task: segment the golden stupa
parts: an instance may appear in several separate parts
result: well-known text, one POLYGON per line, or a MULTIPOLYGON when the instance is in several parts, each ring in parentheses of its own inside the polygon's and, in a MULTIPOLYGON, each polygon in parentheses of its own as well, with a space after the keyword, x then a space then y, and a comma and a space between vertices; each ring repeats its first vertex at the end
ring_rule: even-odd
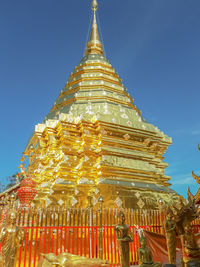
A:
POLYGON ((169 165, 163 161, 163 155, 171 143, 171 139, 156 127, 145 120, 131 98, 118 75, 105 56, 102 44, 99 37, 96 17, 97 1, 93 0, 92 4, 93 20, 90 37, 84 56, 71 74, 64 88, 49 113, 41 124, 36 125, 35 131, 29 141, 24 153, 29 159, 26 174, 36 181, 38 194, 34 201, 38 205, 42 204, 51 205, 63 205, 77 207, 87 207, 88 195, 94 206, 100 194, 104 197, 105 206, 110 207, 123 206, 127 208, 156 208, 159 201, 169 202, 176 198, 176 193, 169 188, 170 177, 165 175, 165 168, 169 165))

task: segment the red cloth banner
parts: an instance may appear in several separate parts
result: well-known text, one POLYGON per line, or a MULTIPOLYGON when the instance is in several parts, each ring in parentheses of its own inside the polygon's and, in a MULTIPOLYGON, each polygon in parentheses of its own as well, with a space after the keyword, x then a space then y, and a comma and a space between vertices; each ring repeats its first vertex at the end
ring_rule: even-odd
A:
MULTIPOLYGON (((152 251, 154 262, 160 262, 164 264, 168 263, 168 254, 166 240, 165 236, 163 235, 151 232, 145 230, 144 233, 145 236, 147 241, 147 244, 151 251, 152 251)), ((181 242, 179 238, 177 238, 177 249, 176 247, 177 266, 179 266, 181 265, 182 257, 182 253, 181 242)), ((195 235, 195 237, 197 242, 200 246, 200 233, 199 233, 195 235)))

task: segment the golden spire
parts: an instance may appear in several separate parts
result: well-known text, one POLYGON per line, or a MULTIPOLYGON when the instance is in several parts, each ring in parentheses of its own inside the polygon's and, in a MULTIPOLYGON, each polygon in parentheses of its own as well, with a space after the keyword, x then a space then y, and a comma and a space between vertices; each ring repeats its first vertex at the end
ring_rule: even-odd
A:
POLYGON ((99 54, 104 55, 103 47, 99 37, 97 22, 96 17, 96 12, 98 8, 98 5, 97 0, 93 0, 92 2, 93 20, 91 32, 90 37, 89 43, 88 41, 85 53, 86 55, 89 54, 99 54))

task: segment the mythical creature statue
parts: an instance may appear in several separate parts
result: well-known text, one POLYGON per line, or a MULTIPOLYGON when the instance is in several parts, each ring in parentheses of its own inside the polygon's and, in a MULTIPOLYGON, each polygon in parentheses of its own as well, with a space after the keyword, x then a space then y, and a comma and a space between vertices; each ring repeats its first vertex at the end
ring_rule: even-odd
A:
POLYGON ((97 259, 90 259, 85 257, 81 257, 76 255, 74 255, 67 253, 63 253, 57 256, 56 254, 52 253, 48 254, 42 254, 44 257, 44 261, 39 263, 38 266, 39 267, 50 267, 54 266, 61 267, 109 267, 110 265, 111 264, 107 261, 105 261, 97 259))
MULTIPOLYGON (((199 249, 194 235, 192 231, 192 221, 199 217, 200 214, 199 214, 197 205, 196 205, 194 197, 191 193, 189 189, 188 190, 188 202, 181 201, 179 207, 173 207, 174 212, 173 214, 176 225, 177 232, 181 240, 183 255, 183 262, 186 264, 191 261, 198 263, 200 262, 200 249, 199 249)), ((176 250, 172 245, 171 249, 171 253, 174 254, 176 250), (172 250, 173 247, 174 253, 172 250)))
POLYGON ((133 240, 133 239, 130 232, 130 228, 128 225, 124 224, 125 220, 125 216, 123 212, 121 210, 119 213, 119 224, 115 226, 115 230, 117 239, 119 241, 120 255, 121 263, 121 267, 128 267, 130 266, 129 247, 129 242, 132 242, 133 240))
POLYGON ((140 267, 160 267, 163 265, 160 263, 154 263, 153 260, 152 253, 148 246, 147 247, 146 239, 143 234, 142 234, 140 238, 141 247, 140 247, 138 251, 139 253, 139 257, 140 267))
POLYGON ((190 224, 184 226, 184 233, 181 237, 182 248, 183 252, 183 257, 184 263, 189 263, 187 262, 193 261, 198 262, 200 265, 200 249, 198 246, 193 233, 192 232, 192 228, 190 224))
POLYGON ((5 224, 2 228, 0 232, 0 242, 2 243, 1 250, 1 259, 2 265, 0 266, 9 267, 14 267, 15 265, 16 256, 17 248, 22 244, 25 235, 24 230, 16 226, 16 218, 17 220, 16 214, 16 210, 12 209, 8 212, 8 216, 5 224))
POLYGON ((187 225, 191 225, 192 221, 199 217, 200 214, 199 214, 197 205, 196 205, 194 197, 190 191, 188 188, 188 202, 181 202, 181 206, 178 209, 175 207, 172 208, 175 210, 175 218, 174 216, 176 223, 179 236, 180 235, 184 234, 184 227, 187 225))
POLYGON ((168 208, 166 216, 166 219, 164 223, 165 229, 166 239, 167 243, 168 255, 169 263, 175 265, 176 265, 176 223, 173 218, 174 218, 174 216, 172 210, 169 208, 168 208))

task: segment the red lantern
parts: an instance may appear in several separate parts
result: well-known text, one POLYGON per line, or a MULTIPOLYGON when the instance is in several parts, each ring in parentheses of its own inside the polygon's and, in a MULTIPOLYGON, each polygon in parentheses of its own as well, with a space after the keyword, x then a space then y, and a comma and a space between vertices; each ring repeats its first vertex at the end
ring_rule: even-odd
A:
POLYGON ((20 184, 20 188, 18 190, 18 196, 22 207, 29 207, 31 203, 36 195, 37 191, 35 188, 36 187, 36 183, 31 179, 29 178, 25 178, 27 179, 22 180, 20 184))

